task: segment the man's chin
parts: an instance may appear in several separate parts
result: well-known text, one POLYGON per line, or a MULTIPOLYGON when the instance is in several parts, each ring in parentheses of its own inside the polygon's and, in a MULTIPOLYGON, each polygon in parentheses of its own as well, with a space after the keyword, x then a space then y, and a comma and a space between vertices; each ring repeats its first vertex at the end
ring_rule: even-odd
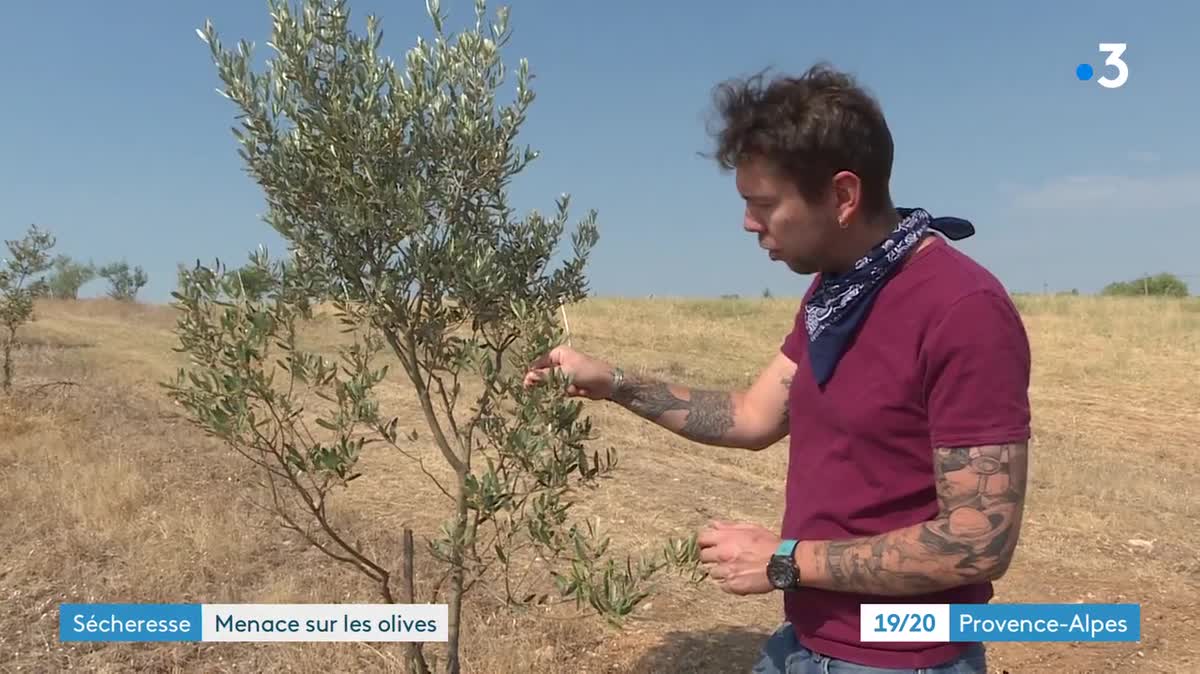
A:
POLYGON ((818 271, 815 266, 799 260, 783 260, 789 269, 795 273, 803 275, 808 275, 816 273, 818 271))

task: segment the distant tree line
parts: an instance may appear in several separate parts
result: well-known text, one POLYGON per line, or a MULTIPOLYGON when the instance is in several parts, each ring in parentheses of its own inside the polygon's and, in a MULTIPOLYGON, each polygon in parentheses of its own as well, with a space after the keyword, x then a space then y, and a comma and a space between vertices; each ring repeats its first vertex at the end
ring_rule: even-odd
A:
POLYGON ((0 388, 7 392, 11 389, 13 374, 12 352, 16 342, 16 334, 19 327, 34 319, 34 303, 38 298, 76 299, 82 286, 98 277, 110 281, 109 297, 122 301, 135 301, 138 291, 148 283, 148 276, 141 266, 132 267, 124 260, 99 266, 92 262, 82 263, 62 254, 52 257, 52 251, 57 244, 57 237, 33 224, 22 239, 4 241, 8 252, 0 264, 0 348, 3 362, 0 372, 0 388))
MULTIPOLYGON (((1172 297, 1182 298, 1190 296, 1190 290, 1187 284, 1178 276, 1170 273, 1160 273, 1156 275, 1146 275, 1132 280, 1113 282, 1103 287, 1099 294, 1103 296, 1139 296, 1172 297)), ((1076 287, 1066 291, 1060 291, 1053 294, 1077 296, 1081 294, 1076 287)), ((760 296, 765 299, 771 299, 774 295, 770 288, 764 288, 760 296)), ((728 300, 741 298, 739 294, 721 294, 720 299, 728 300)))
POLYGON ((99 267, 93 262, 82 263, 73 259, 66 255, 60 254, 54 258, 51 269, 45 280, 49 296, 55 299, 68 300, 78 299, 78 294, 82 286, 98 278, 106 279, 109 283, 108 297, 122 301, 134 301, 139 290, 147 284, 148 276, 141 266, 132 267, 125 261, 113 262, 99 267))
POLYGON ((1152 276, 1147 275, 1133 280, 1110 283, 1102 289, 1101 294, 1107 296, 1149 296, 1172 297, 1187 297, 1190 293, 1187 284, 1177 276, 1169 273, 1162 273, 1152 276))
POLYGON ((35 296, 66 300, 78 299, 79 290, 89 282, 101 277, 109 282, 108 296, 119 301, 135 301, 138 293, 148 282, 148 275, 141 266, 131 266, 125 259, 98 266, 94 261, 82 262, 62 253, 50 258, 51 251, 57 244, 56 237, 36 225, 32 225, 23 239, 6 241, 9 255, 7 270, 11 272, 16 261, 25 261, 20 277, 35 296), (36 259, 37 264, 28 264, 36 259))

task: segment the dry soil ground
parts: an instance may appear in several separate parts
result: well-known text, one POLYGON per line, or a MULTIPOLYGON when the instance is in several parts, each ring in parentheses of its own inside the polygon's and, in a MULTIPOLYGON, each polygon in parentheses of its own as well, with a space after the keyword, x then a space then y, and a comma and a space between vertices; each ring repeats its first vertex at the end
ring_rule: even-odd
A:
MULTIPOLYGON (((37 322, 20 332, 17 392, 0 400, 0 535, 7 546, 0 560, 0 671, 398 671, 399 648, 385 644, 63 645, 57 638, 57 605, 63 602, 377 602, 372 586, 289 536, 246 503, 251 475, 244 460, 189 426, 157 386, 181 362, 173 347, 174 312, 165 307, 83 301, 39 305, 37 322)), ((998 602, 1139 602, 1144 610, 1140 644, 993 644, 990 657, 996 672, 1200 672, 1200 538, 1197 481, 1200 475, 1200 301, 1066 297, 1021 297, 1036 359, 1032 391, 1035 419, 1030 504, 1017 561, 998 587, 998 602)), ((672 584, 644 605, 631 625, 619 633, 567 606, 519 616, 479 601, 467 624, 465 664, 470 672, 745 672, 762 639, 780 618, 776 599, 733 599, 707 587, 672 584)), ((628 545, 689 533, 714 516, 777 524, 786 458, 783 442, 758 454, 695 446, 605 404, 587 405, 601 439, 622 452, 619 474, 586 505, 628 545)), ((743 385, 769 359, 792 321, 793 300, 593 300, 570 314, 574 346, 681 383, 711 387, 743 385)), ((434 526, 437 497, 419 477, 386 454, 367 456, 364 476, 340 503, 338 513, 384 559, 397 559, 397 527, 407 523, 424 532, 434 526)), ((403 416, 412 398, 398 382, 390 386, 384 400, 403 416)), ((336 325, 314 327, 316 338, 334 340, 336 325)))

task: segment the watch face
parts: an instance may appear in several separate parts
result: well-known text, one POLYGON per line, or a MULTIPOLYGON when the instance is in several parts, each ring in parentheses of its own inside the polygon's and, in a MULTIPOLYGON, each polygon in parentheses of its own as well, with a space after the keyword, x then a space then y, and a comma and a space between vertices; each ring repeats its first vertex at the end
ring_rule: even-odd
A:
POLYGON ((796 576, 795 569, 790 558, 784 557, 773 557, 769 563, 767 572, 769 580, 774 587, 781 589, 791 588, 794 585, 796 576))

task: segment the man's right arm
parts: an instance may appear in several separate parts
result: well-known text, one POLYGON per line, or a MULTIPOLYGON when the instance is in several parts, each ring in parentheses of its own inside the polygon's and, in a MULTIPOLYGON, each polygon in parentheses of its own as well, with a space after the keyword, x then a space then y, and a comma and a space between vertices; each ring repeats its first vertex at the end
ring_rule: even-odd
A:
POLYGON ((689 440, 709 445, 759 450, 770 446, 789 434, 788 399, 791 382, 797 365, 780 352, 775 357, 750 388, 744 390, 724 391, 692 388, 653 379, 622 374, 609 399, 642 417, 689 440))

